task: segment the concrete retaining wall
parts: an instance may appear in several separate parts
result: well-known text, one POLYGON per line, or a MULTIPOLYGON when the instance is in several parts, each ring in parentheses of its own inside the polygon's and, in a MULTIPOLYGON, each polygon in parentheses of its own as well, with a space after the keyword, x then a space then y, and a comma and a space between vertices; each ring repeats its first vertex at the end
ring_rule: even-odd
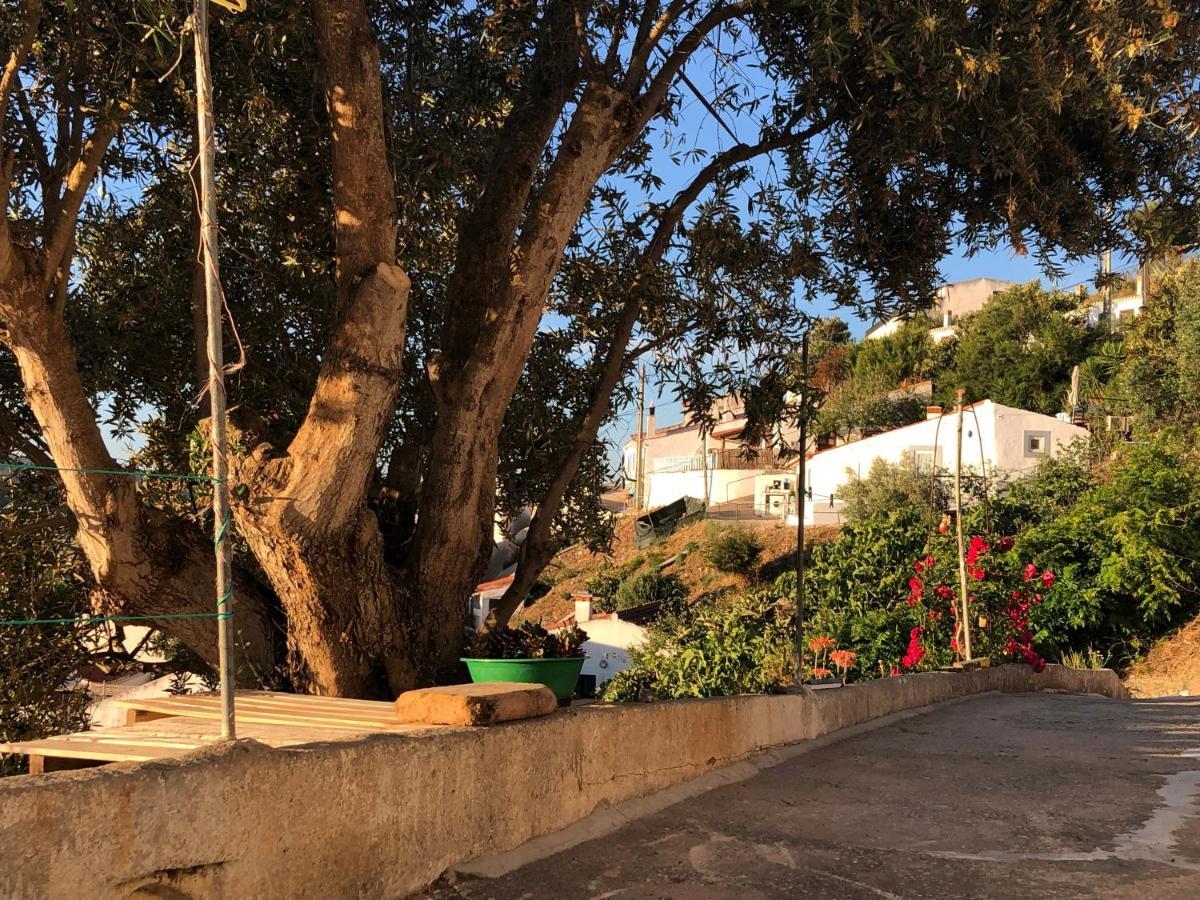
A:
POLYGON ((1055 666, 1036 676, 1027 667, 1009 666, 960 674, 927 674, 884 679, 834 690, 647 704, 583 706, 542 719, 483 729, 450 729, 275 749, 247 740, 174 760, 5 779, 0 786, 0 897, 283 897, 400 896, 426 885, 456 863, 509 849, 575 822, 597 809, 668 787, 768 748, 802 741, 890 714, 972 694, 1052 689, 1124 697, 1123 685, 1111 671, 1072 671, 1055 666))

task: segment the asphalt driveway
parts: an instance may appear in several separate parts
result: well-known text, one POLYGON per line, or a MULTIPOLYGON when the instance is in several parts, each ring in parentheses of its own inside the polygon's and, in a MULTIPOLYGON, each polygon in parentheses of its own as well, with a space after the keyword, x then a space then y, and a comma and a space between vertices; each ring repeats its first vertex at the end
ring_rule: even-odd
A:
POLYGON ((1200 898, 1200 700, 1173 699, 1126 702, 1058 694, 985 696, 950 705, 798 756, 743 782, 719 788, 495 879, 457 877, 427 895, 440 898, 673 898, 703 900, 812 897, 862 898, 1095 897, 1200 898))

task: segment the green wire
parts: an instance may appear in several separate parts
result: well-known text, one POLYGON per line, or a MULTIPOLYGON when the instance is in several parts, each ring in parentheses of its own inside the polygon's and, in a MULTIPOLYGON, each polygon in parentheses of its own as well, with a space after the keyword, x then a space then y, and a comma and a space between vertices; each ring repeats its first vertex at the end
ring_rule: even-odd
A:
MULTIPOLYGON (((177 619, 213 618, 219 621, 232 619, 233 612, 224 608, 232 596, 232 588, 217 603, 218 611, 211 613, 187 613, 152 615, 29 619, 23 620, 0 620, 0 626, 145 621, 177 619)), ((66 472, 167 480, 204 482, 218 484, 219 480, 206 475, 180 474, 145 471, 111 470, 46 466, 0 462, 0 470, 50 472, 66 472)), ((227 514, 214 539, 214 546, 219 546, 224 539, 232 517, 227 514)))
POLYGON ((66 472, 154 479, 217 483, 217 479, 207 475, 179 474, 137 470, 111 470, 46 466, 27 464, 6 463, 0 463, 0 469, 15 471, 66 472))
POLYGON ((83 623, 93 623, 131 621, 148 621, 169 619, 212 618, 232 617, 232 613, 187 613, 152 615, 57 618, 53 618, 18 620, 6 620, 0 621, 0 626, 83 623))

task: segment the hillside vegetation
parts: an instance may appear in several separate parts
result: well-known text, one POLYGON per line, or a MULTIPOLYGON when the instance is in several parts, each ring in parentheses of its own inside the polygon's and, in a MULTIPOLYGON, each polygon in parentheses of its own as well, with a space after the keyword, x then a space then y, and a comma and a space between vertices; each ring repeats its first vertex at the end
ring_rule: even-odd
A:
MULTIPOLYGON (((574 612, 572 592, 587 590, 589 582, 602 572, 611 572, 627 578, 663 566, 663 572, 678 577, 686 588, 688 601, 694 602, 725 593, 743 590, 773 578, 793 566, 796 535, 795 527, 772 521, 743 523, 704 521, 688 524, 664 540, 648 548, 637 548, 633 541, 633 517, 624 517, 617 521, 611 554, 594 553, 581 546, 567 549, 558 555, 544 573, 543 580, 551 586, 549 592, 520 611, 515 619, 552 623, 574 612), (716 537, 738 531, 749 531, 763 547, 758 564, 746 572, 723 572, 707 559, 705 549, 716 537)), ((810 545, 829 540, 837 535, 837 527, 824 526, 807 530, 810 545)))

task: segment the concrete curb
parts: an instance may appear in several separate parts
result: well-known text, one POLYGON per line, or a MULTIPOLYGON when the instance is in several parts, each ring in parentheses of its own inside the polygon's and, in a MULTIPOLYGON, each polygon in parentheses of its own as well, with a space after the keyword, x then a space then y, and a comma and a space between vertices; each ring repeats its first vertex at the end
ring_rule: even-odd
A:
POLYGON ((712 787, 735 782, 794 755, 947 702, 984 693, 1059 690, 1121 698, 1125 691, 1114 673, 1050 668, 1038 675, 1022 665, 953 674, 933 673, 882 679, 833 690, 641 704, 595 704, 489 728, 444 728, 405 734, 382 734, 276 750, 247 741, 156 763, 132 764, 0 780, 0 839, 7 851, 0 873, 0 896, 127 898, 139 892, 187 897, 402 896, 421 889, 448 871, 497 873, 532 856, 498 859, 512 853, 546 854, 712 787))

